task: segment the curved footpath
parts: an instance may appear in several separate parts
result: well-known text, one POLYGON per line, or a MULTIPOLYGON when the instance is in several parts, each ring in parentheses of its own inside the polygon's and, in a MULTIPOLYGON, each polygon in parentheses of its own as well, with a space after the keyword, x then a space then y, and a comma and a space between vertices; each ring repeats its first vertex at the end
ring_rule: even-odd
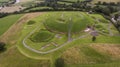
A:
POLYGON ((83 38, 89 35, 89 33, 85 35, 79 37, 70 41, 65 42, 65 43, 60 46, 56 48, 45 52, 36 50, 37 49, 34 49, 29 46, 25 43, 26 39, 36 31, 39 27, 36 28, 28 35, 24 38, 22 42, 24 46, 25 47, 30 50, 36 53, 43 54, 47 54, 53 52, 57 50, 70 43, 71 42, 75 41, 75 40, 83 38))
MULTIPOLYGON (((79 37, 70 41, 65 42, 65 43, 60 46, 56 48, 45 52, 36 50, 37 49, 34 49, 29 46, 27 46, 29 45, 25 43, 27 42, 25 42, 27 38, 35 32, 39 27, 39 26, 36 28, 31 32, 30 33, 30 34, 25 37, 22 42, 24 46, 25 47, 30 50, 36 53, 43 54, 47 54, 53 52, 57 50, 70 43, 71 42, 75 41, 75 40, 87 37, 89 35, 90 35, 91 32, 90 32, 87 34, 79 37)), ((98 31, 98 32, 108 36, 108 34, 103 33, 100 31, 98 31)))

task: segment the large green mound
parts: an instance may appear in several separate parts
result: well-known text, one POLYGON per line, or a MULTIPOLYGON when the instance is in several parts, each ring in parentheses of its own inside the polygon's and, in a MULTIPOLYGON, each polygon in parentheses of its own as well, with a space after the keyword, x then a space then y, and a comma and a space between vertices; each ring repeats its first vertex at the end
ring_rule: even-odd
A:
POLYGON ((93 23, 94 21, 95 23, 95 20, 87 15, 86 13, 82 13, 74 12, 69 13, 65 12, 66 13, 57 13, 53 15, 49 15, 51 16, 49 17, 45 20, 44 24, 47 29, 51 31, 58 32, 67 33, 70 28, 71 30, 71 32, 74 33, 78 33, 82 31, 86 28, 86 26, 93 23))
MULTIPOLYGON (((105 18, 98 14, 88 14, 85 12, 49 12, 33 19, 32 20, 36 21, 36 23, 31 25, 26 24, 24 27, 24 28, 21 33, 22 33, 21 37, 18 42, 18 46, 17 46, 21 52, 31 58, 43 59, 44 60, 46 59, 51 60, 52 66, 53 67, 55 67, 54 64, 58 58, 62 58, 65 62, 66 67, 79 67, 79 65, 84 66, 85 65, 88 67, 93 67, 102 66, 104 67, 110 63, 112 64, 112 62, 119 62, 119 58, 120 58, 118 55, 116 55, 119 51, 119 47, 120 41, 120 37, 114 35, 118 34, 118 33, 114 27, 113 25, 109 24, 108 20, 105 19, 105 18), (96 41, 93 42, 92 40, 92 36, 88 33, 84 32, 84 29, 85 31, 87 25, 91 25, 95 24, 95 29, 100 32, 98 37, 97 35, 97 37, 96 41), (114 52, 114 49, 117 53, 113 54, 115 55, 111 55, 111 54, 115 53, 111 51, 112 47, 114 52), (67 35, 68 33, 71 34, 71 40, 69 40, 69 36, 67 35), (92 66, 87 66, 87 65, 91 65, 92 66), (111 34, 110 32, 112 32, 112 36, 111 34), (117 58, 115 57, 113 56, 117 56, 117 58), (68 31, 72 30, 71 31, 71 32, 68 31), (65 34, 60 34, 63 33, 65 34), (118 45, 116 45, 117 43, 118 45), (112 45, 109 45, 110 44, 112 45), (101 50, 103 51, 100 51, 101 50), (109 59, 110 58, 112 59, 109 59), (100 65, 97 65, 98 64, 100 65)), ((117 65, 119 65, 118 63, 117 65)), ((112 66, 114 66, 113 64, 112 66)))
MULTIPOLYGON (((36 50, 41 51, 48 51, 48 52, 53 49, 59 48, 59 47, 64 45, 67 41, 75 40, 80 38, 84 38, 87 37, 86 35, 88 35, 89 38, 90 37, 91 37, 89 33, 84 32, 84 31, 87 27, 87 25, 95 25, 96 29, 96 30, 101 32, 99 37, 96 42, 99 41, 97 42, 101 42, 104 40, 101 40, 102 38, 103 33, 104 35, 108 35, 109 33, 107 26, 109 26, 108 22, 109 21, 105 19, 105 18, 100 15, 96 14, 89 14, 85 12, 51 12, 47 13, 41 16, 31 20, 31 21, 35 21, 35 24, 33 24, 30 26, 27 24, 28 27, 24 27, 27 28, 28 28, 27 31, 31 32, 30 33, 28 37, 29 38, 24 39, 24 41, 27 45, 36 50), (32 30, 34 29, 34 27, 38 27, 37 29, 35 28, 36 30, 32 30), (30 31, 29 27, 32 28, 30 31)), ((113 29, 112 28, 114 27, 111 27, 111 31, 115 30, 113 29)), ((89 42, 93 41, 92 40, 88 40, 88 43, 89 42)), ((84 43, 84 41, 80 41, 82 42, 80 43, 84 43)), ((25 32, 26 32, 26 29, 25 28, 25 32)), ((85 44, 87 41, 87 40, 84 40, 86 41, 85 44)), ((29 20, 28 24, 30 22, 29 20)), ((117 43, 117 40, 116 41, 117 43)))

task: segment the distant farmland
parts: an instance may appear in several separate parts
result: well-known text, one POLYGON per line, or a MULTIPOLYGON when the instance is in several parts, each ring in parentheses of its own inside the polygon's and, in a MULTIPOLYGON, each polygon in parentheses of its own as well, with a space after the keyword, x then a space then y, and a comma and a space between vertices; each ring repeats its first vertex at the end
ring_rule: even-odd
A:
POLYGON ((99 1, 104 2, 120 2, 120 0, 93 0, 94 4, 95 3, 99 1))
POLYGON ((8 2, 10 0, 0 0, 0 2, 8 2))

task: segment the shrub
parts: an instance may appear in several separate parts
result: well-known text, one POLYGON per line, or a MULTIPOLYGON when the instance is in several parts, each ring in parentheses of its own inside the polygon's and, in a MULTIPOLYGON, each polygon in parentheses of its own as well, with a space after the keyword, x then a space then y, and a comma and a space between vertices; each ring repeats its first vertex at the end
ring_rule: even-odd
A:
POLYGON ((64 60, 62 58, 58 58, 55 63, 55 67, 64 67, 64 60))
POLYGON ((0 51, 3 51, 5 49, 5 45, 7 45, 3 42, 0 42, 0 51))
POLYGON ((37 23, 36 22, 32 20, 30 20, 30 22, 29 20, 27 24, 30 25, 37 23))

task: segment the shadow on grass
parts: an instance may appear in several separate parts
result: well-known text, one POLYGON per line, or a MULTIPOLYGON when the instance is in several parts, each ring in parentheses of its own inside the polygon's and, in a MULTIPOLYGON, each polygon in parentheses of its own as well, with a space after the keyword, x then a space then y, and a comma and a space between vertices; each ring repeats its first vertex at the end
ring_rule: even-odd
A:
POLYGON ((0 49, 0 54, 6 51, 8 49, 6 48, 2 48, 4 49, 0 49))

